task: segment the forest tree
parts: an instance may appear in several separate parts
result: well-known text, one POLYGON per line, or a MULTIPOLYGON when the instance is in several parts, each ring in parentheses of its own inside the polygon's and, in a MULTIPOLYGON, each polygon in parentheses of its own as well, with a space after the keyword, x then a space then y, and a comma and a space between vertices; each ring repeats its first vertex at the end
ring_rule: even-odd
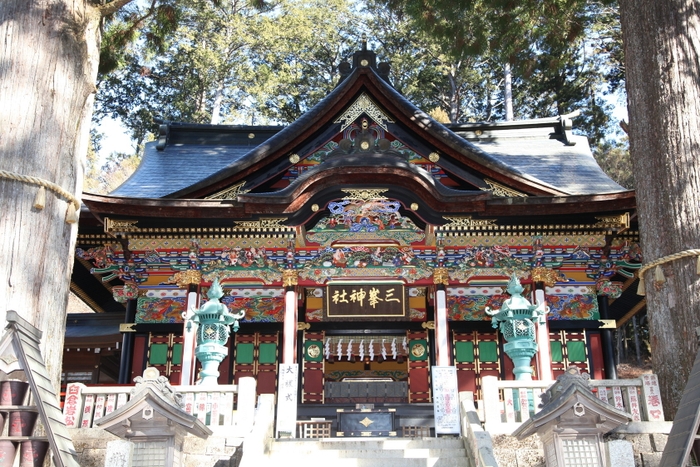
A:
POLYGON ((654 267, 644 274, 651 343, 653 370, 659 377, 663 402, 667 417, 674 416, 698 349, 696 330, 700 325, 700 277, 696 271, 697 257, 681 254, 700 247, 700 45, 700 13, 697 0, 620 0, 622 29, 624 41, 628 100, 630 149, 634 171, 641 240, 645 264, 660 261, 666 282, 656 282, 654 267))
POLYGON ((65 312, 68 300, 77 225, 66 221, 69 207, 80 199, 84 161, 87 150, 99 55, 101 11, 87 2, 64 0, 3 0, 0 4, 0 35, 3 39, 0 56, 0 129, 0 201, 3 207, 0 220, 0 322, 4 323, 7 310, 14 310, 43 332, 41 349, 54 385, 59 388, 65 326, 65 312), (34 207, 41 182, 64 191, 46 189, 45 206, 42 210, 34 207))

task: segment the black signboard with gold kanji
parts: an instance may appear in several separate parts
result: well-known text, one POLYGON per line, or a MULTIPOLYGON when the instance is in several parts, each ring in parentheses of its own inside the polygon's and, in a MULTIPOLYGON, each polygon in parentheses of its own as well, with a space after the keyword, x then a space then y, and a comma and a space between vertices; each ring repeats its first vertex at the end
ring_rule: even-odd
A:
POLYGON ((326 297, 325 320, 347 321, 360 320, 409 320, 406 292, 403 282, 397 281, 335 281, 327 283, 326 297))

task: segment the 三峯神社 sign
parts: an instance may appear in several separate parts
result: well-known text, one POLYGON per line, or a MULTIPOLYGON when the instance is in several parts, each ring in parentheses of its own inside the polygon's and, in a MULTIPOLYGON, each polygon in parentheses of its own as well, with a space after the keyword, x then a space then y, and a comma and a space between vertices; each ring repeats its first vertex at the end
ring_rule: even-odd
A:
POLYGON ((328 282, 326 306, 326 318, 330 320, 337 319, 347 320, 358 319, 408 319, 404 283, 395 281, 381 281, 376 282, 364 281, 345 281, 341 282, 328 282))

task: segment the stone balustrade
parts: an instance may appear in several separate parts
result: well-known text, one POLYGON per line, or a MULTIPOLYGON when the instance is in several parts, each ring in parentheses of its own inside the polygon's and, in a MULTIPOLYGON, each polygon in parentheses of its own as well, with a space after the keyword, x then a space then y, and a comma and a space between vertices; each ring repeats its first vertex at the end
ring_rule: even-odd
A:
MULTIPOLYGON (((189 414, 197 416, 199 420, 211 428, 218 427, 234 427, 242 434, 249 432, 251 427, 255 408, 255 382, 253 378, 241 378, 240 385, 194 386, 174 386, 174 390, 182 396, 184 410, 189 414)), ((63 409, 63 414, 68 428, 93 428, 96 421, 127 403, 134 386, 87 386, 80 383, 67 384, 63 409)))
MULTIPOLYGON (((541 401, 540 396, 554 382, 550 381, 529 381, 499 380, 494 376, 485 376, 482 380, 482 388, 483 400, 478 402, 480 416, 484 423, 485 430, 492 434, 510 434, 533 415, 538 412, 541 401)), ((602 400, 632 415, 632 421, 621 430, 632 433, 666 433, 670 431, 671 422, 664 421, 664 414, 659 391, 657 375, 645 374, 635 379, 613 380, 591 380, 590 385, 593 392, 602 400)))

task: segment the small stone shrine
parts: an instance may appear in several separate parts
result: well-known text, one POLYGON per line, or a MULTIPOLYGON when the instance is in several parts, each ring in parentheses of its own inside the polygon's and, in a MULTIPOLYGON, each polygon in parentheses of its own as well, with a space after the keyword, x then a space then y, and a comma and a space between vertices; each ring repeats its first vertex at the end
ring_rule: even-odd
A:
POLYGON ((539 435, 544 447, 546 467, 570 466, 605 467, 607 463, 602 436, 631 420, 631 415, 600 400, 594 395, 588 385, 589 375, 580 373, 578 368, 570 367, 565 374, 558 377, 556 381, 542 396, 543 404, 540 411, 515 431, 512 435, 521 440, 535 434, 539 435))
POLYGON ((208 438, 213 432, 195 416, 188 414, 181 406, 181 398, 169 383, 166 377, 160 375, 155 368, 150 367, 145 370, 143 376, 135 378, 136 384, 128 403, 96 422, 98 426, 121 438, 132 442, 119 458, 123 460, 123 466, 144 466, 155 467, 183 466, 182 451, 185 436, 189 433, 204 439, 208 438))

